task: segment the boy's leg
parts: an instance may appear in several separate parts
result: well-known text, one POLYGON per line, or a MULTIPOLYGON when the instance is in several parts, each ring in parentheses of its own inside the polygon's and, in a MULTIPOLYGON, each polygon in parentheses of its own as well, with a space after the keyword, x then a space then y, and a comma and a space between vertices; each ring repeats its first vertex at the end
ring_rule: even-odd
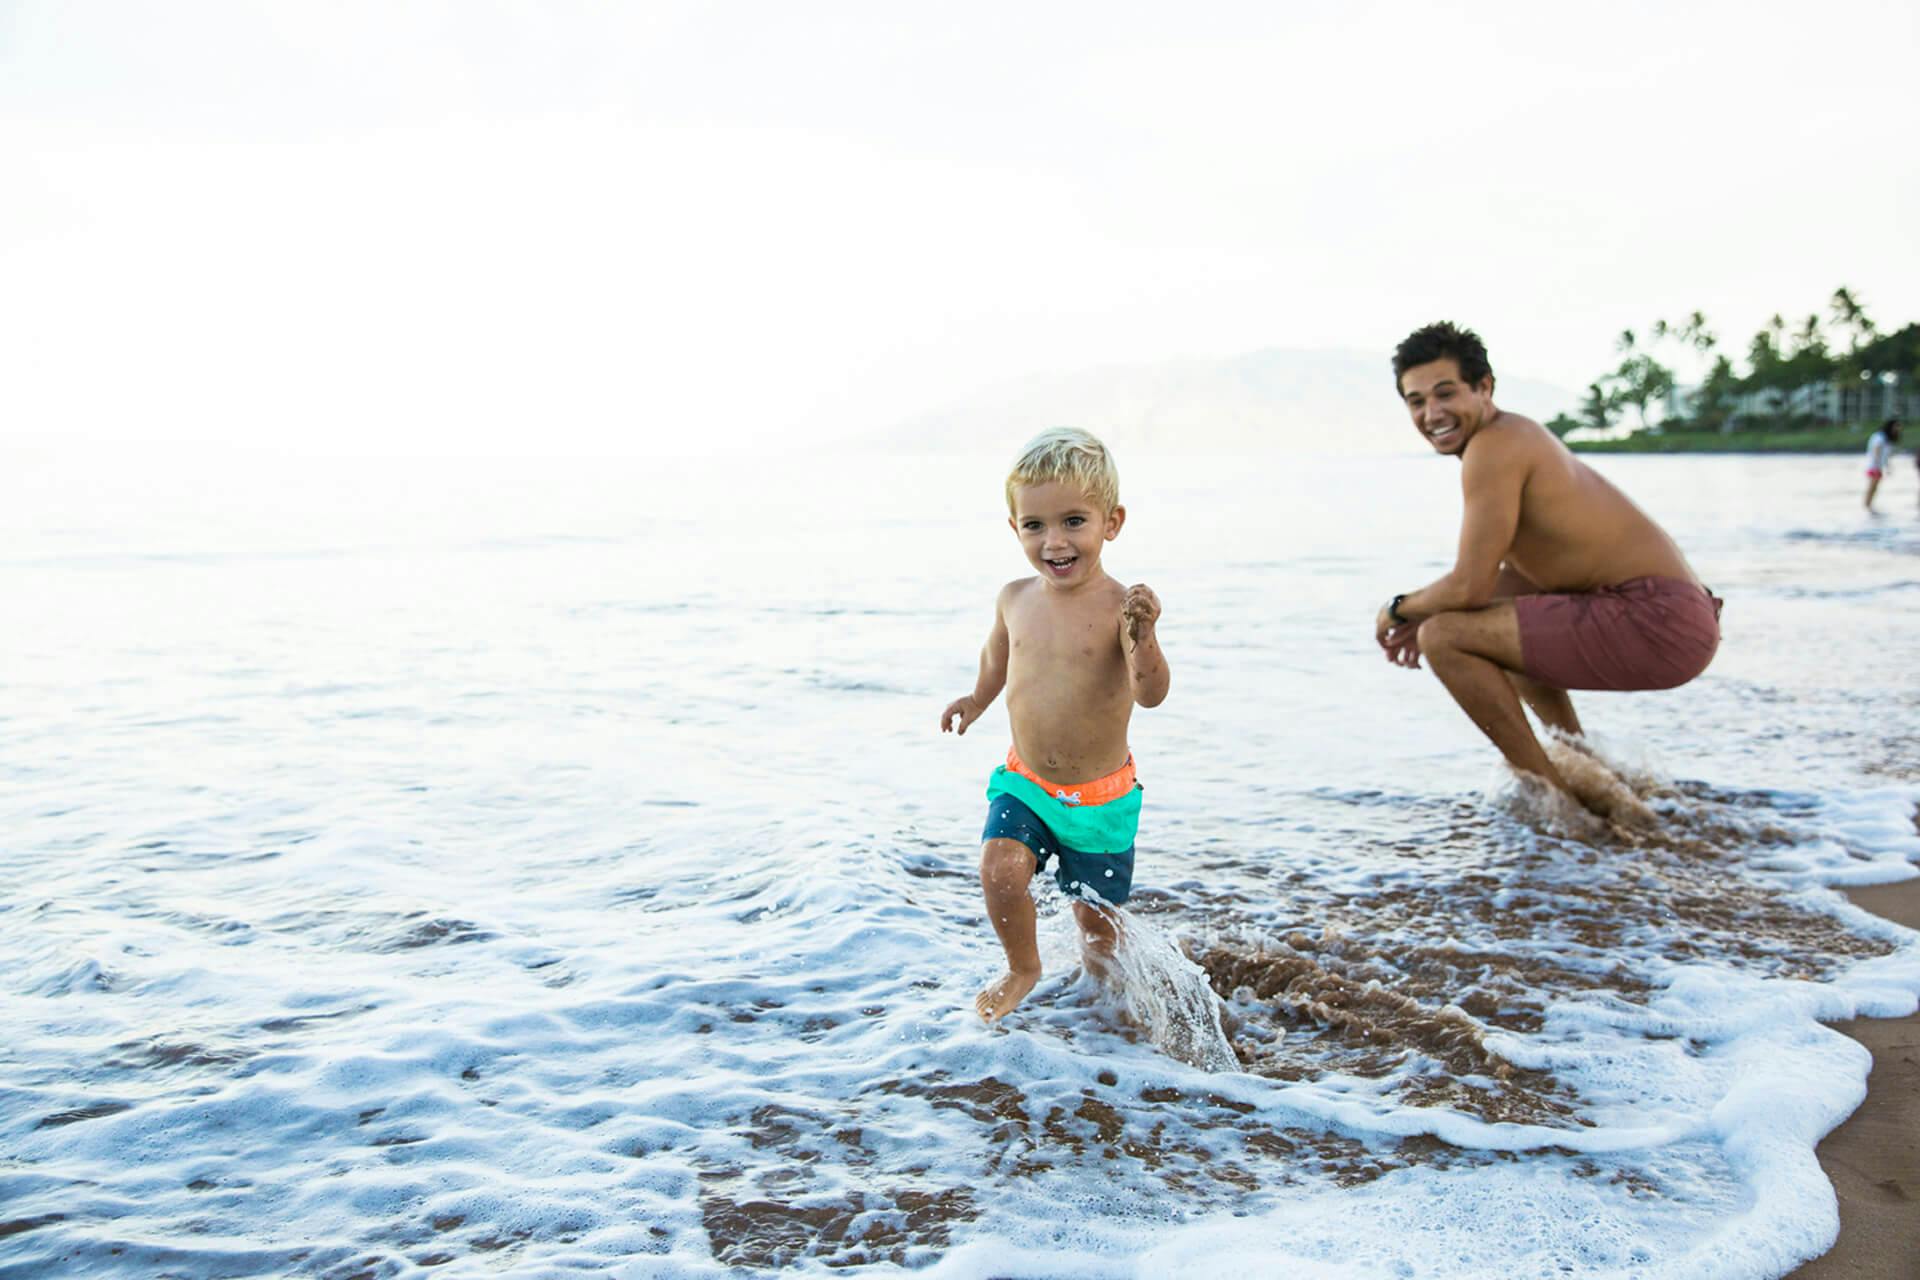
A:
POLYGON ((1034 854, 1023 844, 1013 839, 997 838, 984 841, 981 859, 981 880, 988 916, 1007 956, 1008 972, 977 995, 975 1007, 985 1022, 992 1023, 1016 1007, 1032 989, 1042 974, 1038 949, 1036 911, 1028 887, 1037 864, 1034 854))
POLYGON ((1080 900, 1071 904, 1079 930, 1082 960, 1085 970, 1096 979, 1104 979, 1109 972, 1119 939, 1119 922, 1116 914, 1099 905, 1080 900))

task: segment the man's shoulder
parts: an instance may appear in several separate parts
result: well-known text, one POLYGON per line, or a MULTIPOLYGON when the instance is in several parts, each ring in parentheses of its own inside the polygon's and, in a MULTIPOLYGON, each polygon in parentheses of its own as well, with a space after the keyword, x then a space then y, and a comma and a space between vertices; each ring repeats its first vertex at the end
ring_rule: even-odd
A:
POLYGON ((1538 421, 1503 410, 1499 416, 1485 423, 1474 436, 1462 460, 1477 470, 1524 467, 1561 445, 1538 421))
POLYGON ((1508 447, 1529 447, 1554 443, 1558 440, 1539 422, 1523 414, 1503 410, 1496 418, 1487 424, 1482 433, 1493 432, 1497 438, 1507 442, 1508 447))

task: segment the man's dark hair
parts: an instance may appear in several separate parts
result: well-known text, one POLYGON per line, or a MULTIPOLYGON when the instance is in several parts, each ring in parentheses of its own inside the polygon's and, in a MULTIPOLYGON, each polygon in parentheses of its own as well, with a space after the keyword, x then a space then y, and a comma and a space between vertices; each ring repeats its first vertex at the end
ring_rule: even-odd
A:
POLYGON ((1393 366, 1397 392, 1402 377, 1407 370, 1444 358, 1454 358, 1464 381, 1471 386, 1490 376, 1492 372, 1485 347, 1477 334, 1447 321, 1421 327, 1403 340, 1394 353, 1393 366))
POLYGON ((1888 418, 1883 424, 1882 431, 1888 433, 1893 439, 1898 440, 1900 433, 1900 421, 1898 417, 1888 418))

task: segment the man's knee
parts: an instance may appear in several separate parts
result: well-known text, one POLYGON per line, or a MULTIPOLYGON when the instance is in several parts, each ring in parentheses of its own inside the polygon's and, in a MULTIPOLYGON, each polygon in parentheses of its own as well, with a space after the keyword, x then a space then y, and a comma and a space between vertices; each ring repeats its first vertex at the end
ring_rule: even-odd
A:
POLYGON ((1023 844, 1015 840, 1004 838, 989 839, 983 844, 980 867, 983 884, 995 887, 1022 887, 1033 875, 1037 862, 1033 853, 1023 844))
POLYGON ((1447 656, 1457 651, 1461 634, 1460 615, 1453 613, 1440 613, 1426 619, 1419 624, 1416 632, 1421 655, 1430 658, 1447 656))

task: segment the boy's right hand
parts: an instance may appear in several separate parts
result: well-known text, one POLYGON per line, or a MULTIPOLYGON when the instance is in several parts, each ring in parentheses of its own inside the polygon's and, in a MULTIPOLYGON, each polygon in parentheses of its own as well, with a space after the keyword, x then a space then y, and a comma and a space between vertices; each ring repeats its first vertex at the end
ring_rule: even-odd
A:
POLYGON ((942 714, 941 721, 942 732, 956 732, 963 736, 967 729, 983 712, 984 708, 971 696, 963 696, 949 704, 942 714), (954 723, 957 717, 958 724, 956 728, 954 723))

